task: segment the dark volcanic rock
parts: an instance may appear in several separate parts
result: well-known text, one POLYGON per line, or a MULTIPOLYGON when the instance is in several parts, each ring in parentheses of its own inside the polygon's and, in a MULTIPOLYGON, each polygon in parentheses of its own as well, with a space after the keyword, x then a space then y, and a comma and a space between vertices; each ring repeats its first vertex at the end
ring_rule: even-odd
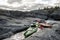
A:
POLYGON ((47 19, 48 12, 44 10, 36 10, 29 12, 34 15, 32 16, 36 16, 34 17, 42 19, 47 19))
POLYGON ((45 29, 42 31, 41 30, 38 32, 25 39, 23 40, 60 40, 60 26, 59 28, 60 25, 55 25, 52 29, 47 29, 49 30, 45 29), (56 29, 55 27, 56 26, 56 29))
POLYGON ((52 19, 59 20, 60 20, 60 9, 59 9, 55 11, 50 15, 52 19))
MULTIPOLYGON (((40 18, 40 19, 47 19, 48 17, 47 17, 47 14, 48 16, 51 16, 52 19, 60 20, 60 14, 59 14, 59 11, 56 11, 50 15, 48 14, 48 12, 44 10, 34 10, 29 12, 21 12, 21 11, 8 11, 8 10, 0 10, 0 24, 2 24, 2 25, 0 25, 0 40, 4 39, 4 38, 10 37, 12 35, 14 34, 20 32, 28 28, 28 27, 25 26, 20 26, 20 24, 29 24, 29 23, 27 23, 27 21, 28 19, 26 20, 24 18, 28 17, 28 18, 31 17, 31 18, 40 18), (22 21, 24 21, 22 22, 22 21), (17 19, 16 18, 17 18, 17 19), (22 19, 21 18, 22 18, 22 19), (21 20, 20 20, 21 19, 21 20), (22 19, 23 19, 23 20, 22 19), (22 20, 22 21, 21 21, 22 20), (21 21, 21 22, 20 22, 21 21)), ((49 40, 51 38, 47 35, 47 37, 45 37, 43 36, 43 38, 42 37, 38 37, 37 39, 36 37, 32 37, 32 40, 34 39, 34 40, 40 40, 41 39, 41 40, 49 40), (39 38, 41 38, 39 39, 39 38), (36 38, 36 39, 35 39, 36 38)), ((54 35, 52 35, 52 38, 54 38, 54 35)), ((60 32, 56 30, 57 32, 60 32)), ((29 19, 30 21, 32 21, 29 19)), ((46 33, 47 34, 47 33, 46 33)), ((44 34, 45 35, 45 34, 44 34)), ((50 35, 50 34, 49 35, 50 35)), ((54 40, 55 40, 55 39, 54 40)))
POLYGON ((7 20, 5 19, 0 18, 0 24, 4 24, 3 25, 7 23, 7 20))
MULTIPOLYGON (((0 10, 0 15, 4 15, 5 16, 14 18, 18 18, 18 19, 22 17, 22 18, 29 17, 35 18, 46 19, 51 19, 49 20, 53 19, 56 20, 60 20, 60 9, 54 11, 52 10, 54 12, 49 13, 48 10, 35 10, 31 11, 27 12, 29 11, 24 12, 20 11, 16 11, 4 10, 0 10)), ((51 11, 50 9, 49 11, 51 11)))
POLYGON ((10 36, 22 31, 26 30, 28 27, 24 26, 2 26, 0 25, 1 26, 0 29, 0 40, 10 37, 10 36))
POLYGON ((31 17, 36 18, 47 19, 47 15, 48 15, 47 11, 41 10, 35 10, 28 12, 16 11, 12 11, 4 10, 0 10, 0 15, 4 15, 10 17, 16 18, 23 17, 23 18, 26 17, 31 17))

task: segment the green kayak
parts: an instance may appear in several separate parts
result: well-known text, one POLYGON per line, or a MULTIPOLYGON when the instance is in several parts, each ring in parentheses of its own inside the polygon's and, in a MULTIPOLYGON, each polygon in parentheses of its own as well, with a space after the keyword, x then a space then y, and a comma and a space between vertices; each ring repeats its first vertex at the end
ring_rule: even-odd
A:
POLYGON ((33 27, 30 27, 24 34, 25 38, 29 37, 31 35, 36 32, 37 32, 37 28, 33 27))

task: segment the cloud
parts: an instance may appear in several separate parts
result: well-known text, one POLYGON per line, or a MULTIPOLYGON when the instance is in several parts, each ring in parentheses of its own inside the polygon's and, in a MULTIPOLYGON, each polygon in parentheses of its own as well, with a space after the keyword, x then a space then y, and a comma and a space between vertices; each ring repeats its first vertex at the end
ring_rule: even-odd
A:
POLYGON ((43 4, 54 5, 52 4, 56 3, 57 0, 36 0, 35 2, 39 4, 43 4))
MULTIPOLYGON (((52 4, 56 3, 57 0, 28 0, 30 1, 26 0, 21 0, 20 1, 24 2, 22 4, 26 2, 26 3, 30 3, 28 2, 33 3, 31 2, 39 4, 43 4, 54 5, 52 4)), ((0 0, 0 5, 11 5, 6 1, 8 1, 10 0, 0 0)), ((14 0, 13 2, 18 2, 19 0, 14 0)), ((12 1, 13 0, 10 1, 11 3, 12 1)), ((16 3, 14 3, 14 4, 15 4, 16 3)))
POLYGON ((37 8, 38 9, 38 8, 43 8, 48 6, 50 6, 50 7, 53 6, 54 7, 56 2, 58 2, 59 0, 57 1, 57 0, 0 0, 0 5, 3 5, 9 8, 11 8, 11 9, 17 9, 18 8, 18 9, 20 8, 21 9, 24 10, 24 9, 26 10, 26 9, 36 9, 37 8), (8 2, 8 1, 10 1, 8 2), (9 3, 10 2, 10 3, 9 3), (41 5, 40 5, 41 4, 41 5))
POLYGON ((0 5, 6 5, 7 4, 7 0, 0 0, 0 5))

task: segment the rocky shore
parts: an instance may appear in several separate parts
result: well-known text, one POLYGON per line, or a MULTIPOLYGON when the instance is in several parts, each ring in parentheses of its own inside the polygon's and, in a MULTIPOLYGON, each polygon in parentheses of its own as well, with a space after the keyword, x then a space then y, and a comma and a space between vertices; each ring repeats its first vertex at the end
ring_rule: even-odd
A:
POLYGON ((21 39, 21 35, 24 39, 23 35, 24 31, 28 28, 30 27, 25 25, 30 25, 30 22, 31 24, 34 20, 39 19, 43 19, 47 21, 48 23, 53 24, 53 28, 52 29, 48 29, 48 28, 43 30, 39 30, 38 28, 38 32, 35 33, 31 36, 23 40, 60 40, 59 37, 60 37, 59 34, 60 36, 59 30, 60 32, 59 27, 60 29, 59 25, 60 27, 60 20, 59 22, 60 18, 60 8, 56 8, 56 10, 51 9, 50 11, 50 9, 46 10, 47 9, 43 10, 39 10, 41 9, 37 10, 29 11, 30 12, 26 11, 27 12, 18 11, 4 10, 1 9, 0 12, 0 40, 9 40, 7 39, 12 40, 20 40, 21 39), (48 12, 48 10, 49 10, 49 11, 48 12), (51 10, 52 10, 52 11, 51 12, 51 10), (58 20, 58 21, 57 22, 57 20, 58 20))

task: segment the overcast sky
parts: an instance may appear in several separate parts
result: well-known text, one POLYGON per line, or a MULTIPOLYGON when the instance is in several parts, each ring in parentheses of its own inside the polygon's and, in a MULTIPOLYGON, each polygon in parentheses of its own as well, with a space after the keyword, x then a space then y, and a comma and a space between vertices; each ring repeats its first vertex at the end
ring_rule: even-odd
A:
MULTIPOLYGON (((54 5, 55 2, 56 4, 57 0, 19 0, 22 1, 22 4, 25 4, 26 1, 28 3, 31 2, 39 4, 43 4, 54 5)), ((0 5, 9 5, 16 6, 21 3, 18 3, 18 0, 14 0, 15 3, 11 4, 10 5, 7 1, 9 0, 0 0, 0 5), (17 1, 17 2, 16 3, 16 1, 17 1)), ((10 0, 11 2, 13 1, 11 0, 10 0)))
MULTIPOLYGON (((51 3, 55 3, 57 0, 34 0, 35 2, 37 2, 37 3, 50 3, 51 4, 51 3)), ((5 4, 7 2, 7 0, 0 0, 0 4, 5 4)), ((30 1, 33 1, 33 0, 30 0, 30 1)), ((27 0, 24 0, 27 1, 27 0)), ((16 0, 15 1, 16 1, 16 0)), ((17 1, 18 1, 18 0, 17 1)), ((22 0, 23 1, 23 0, 22 0)))

